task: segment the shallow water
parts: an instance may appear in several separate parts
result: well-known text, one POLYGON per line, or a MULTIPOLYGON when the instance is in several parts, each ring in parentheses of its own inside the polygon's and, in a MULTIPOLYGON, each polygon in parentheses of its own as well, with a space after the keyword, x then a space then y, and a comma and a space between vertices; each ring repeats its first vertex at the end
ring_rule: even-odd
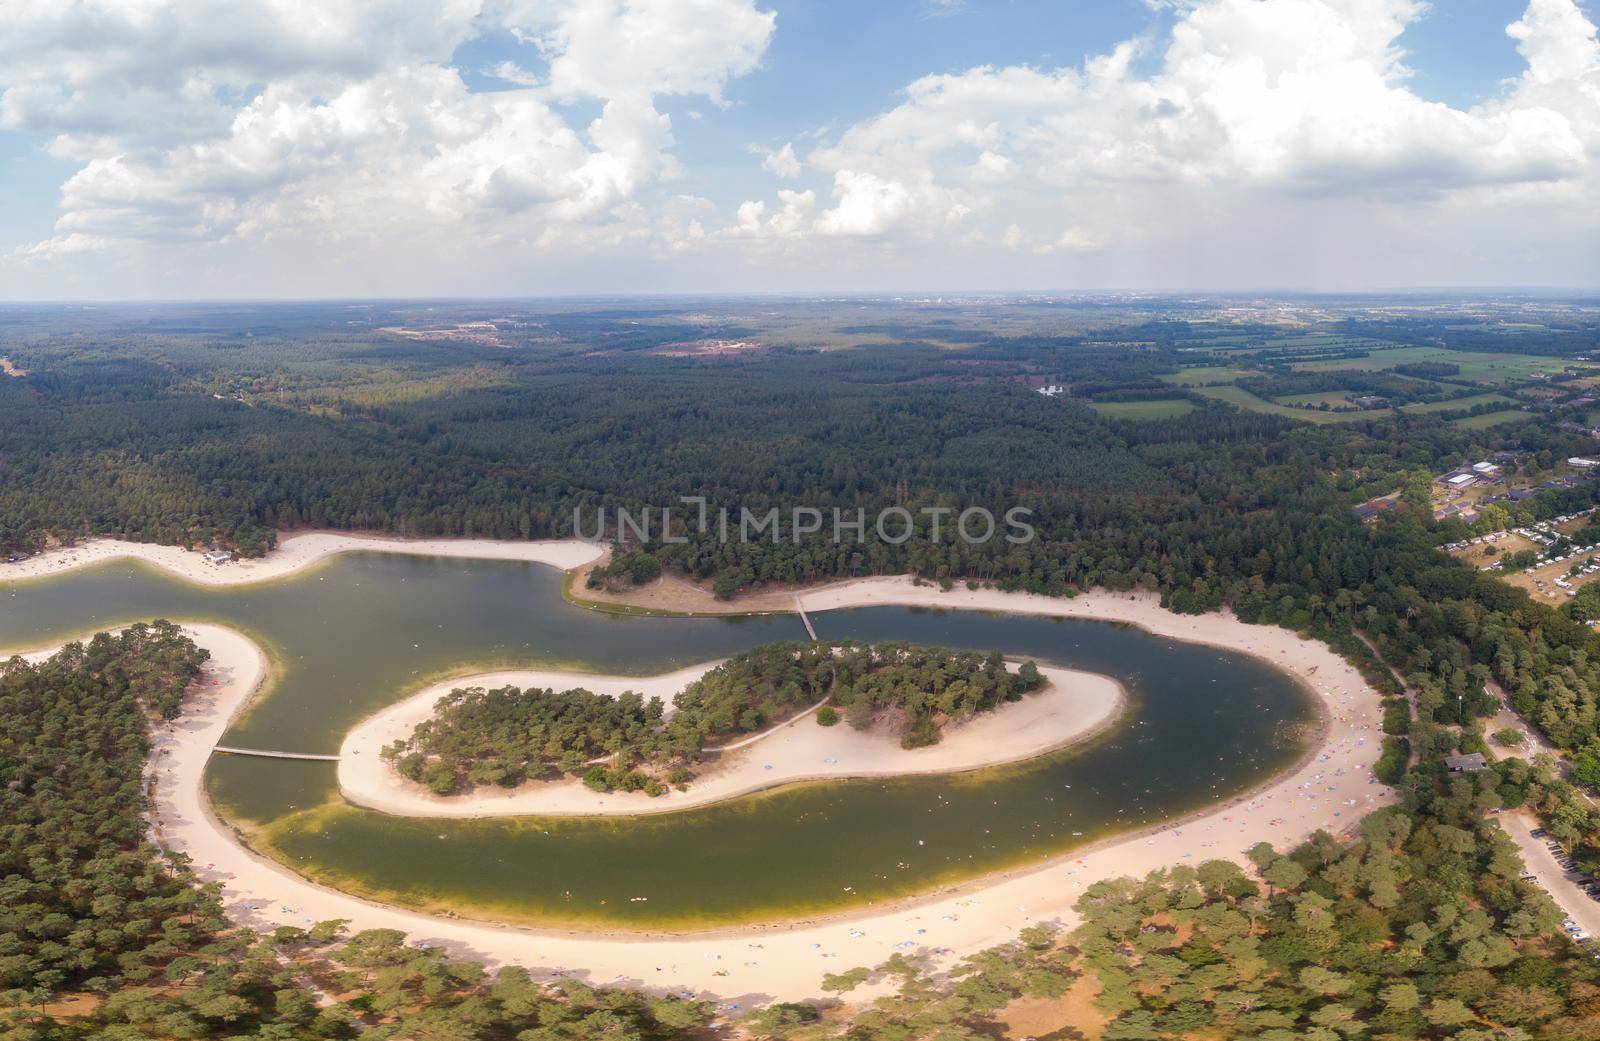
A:
MULTIPOLYGON (((351 807, 336 794, 333 764, 217 756, 207 782, 222 816, 246 826, 256 844, 308 875, 369 895, 477 916, 639 928, 705 926, 845 909, 1032 862, 1116 832, 1160 821, 1257 785, 1298 757, 1316 709, 1292 678, 1250 657, 1157 637, 1131 627, 1084 621, 880 606, 813 615, 819 638, 895 639, 1004 652, 1116 677, 1131 693, 1131 707, 1122 724, 1087 745, 1016 766, 958 775, 794 786, 714 807, 649 817, 478 821, 409 820, 351 807)), ((141 618, 208 619, 242 628, 267 647, 274 666, 270 687, 227 736, 230 744, 295 752, 335 752, 349 725, 437 678, 505 667, 557 666, 644 675, 727 655, 772 640, 805 638, 795 616, 732 619, 624 617, 580 609, 561 600, 559 573, 542 565, 350 553, 292 578, 253 587, 198 589, 134 564, 115 563, 49 580, 0 585, 0 647, 29 647, 141 618)))

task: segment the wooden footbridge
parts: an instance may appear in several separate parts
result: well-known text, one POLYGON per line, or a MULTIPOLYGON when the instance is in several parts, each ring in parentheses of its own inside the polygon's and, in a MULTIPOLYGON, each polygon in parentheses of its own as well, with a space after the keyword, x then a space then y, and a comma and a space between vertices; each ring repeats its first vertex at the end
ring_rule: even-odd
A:
POLYGON ((338 761, 340 757, 336 755, 300 753, 242 748, 218 745, 213 748, 214 752, 236 755, 282 759, 324 761, 338 761))
POLYGON ((809 635, 811 641, 816 642, 818 638, 812 623, 804 609, 800 596, 795 595, 795 608, 799 615, 809 635))

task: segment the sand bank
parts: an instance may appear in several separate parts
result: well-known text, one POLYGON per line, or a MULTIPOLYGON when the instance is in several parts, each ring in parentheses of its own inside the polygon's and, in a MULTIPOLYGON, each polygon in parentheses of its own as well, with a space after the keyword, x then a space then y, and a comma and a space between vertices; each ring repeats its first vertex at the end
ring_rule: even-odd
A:
POLYGON ((0 581, 46 577, 118 559, 136 559, 195 584, 206 586, 232 586, 272 580, 304 570, 340 553, 364 551, 460 558, 521 561, 547 564, 565 570, 593 562, 607 553, 606 547, 574 540, 518 542, 477 539, 418 539, 323 532, 310 532, 287 536, 265 557, 208 564, 202 552, 180 547, 97 538, 74 546, 48 551, 14 564, 0 563, 0 581))
POLYGON ((1115 720, 1125 699, 1119 685, 1107 677, 1062 669, 1040 668, 1049 686, 1016 702, 948 728, 938 746, 904 750, 894 735, 880 731, 859 732, 848 726, 820 727, 809 711, 748 739, 703 768, 686 792, 672 791, 655 799, 642 793, 597 794, 575 779, 527 784, 513 790, 483 787, 466 794, 442 797, 403 777, 378 756, 382 747, 411 733, 415 726, 432 715, 435 701, 454 688, 469 686, 569 689, 579 687, 611 697, 629 690, 670 703, 675 693, 719 663, 713 662, 660 676, 636 678, 544 671, 498 672, 437 684, 365 719, 349 732, 339 750, 338 780, 341 793, 352 803, 388 813, 410 816, 473 818, 514 815, 613 815, 675 812, 786 784, 804 781, 964 771, 1028 759, 1081 740, 1115 720))
MULTIPOLYGON (((1318 745, 1296 767, 1248 796, 1135 835, 1113 837, 1030 868, 928 894, 919 901, 804 922, 678 937, 556 933, 432 916, 369 902, 311 883, 279 864, 250 853, 210 812, 201 788, 205 764, 229 722, 262 684, 267 665, 259 650, 239 633, 209 624, 190 627, 197 640, 213 652, 206 686, 180 720, 157 731, 152 759, 157 837, 168 848, 189 854, 200 878, 221 883, 223 901, 234 920, 262 930, 332 918, 349 918, 353 928, 394 927, 460 956, 496 963, 522 963, 539 975, 570 974, 595 982, 681 989, 740 1002, 816 996, 822 974, 879 962, 896 951, 934 952, 936 964, 947 965, 979 948, 1010 941, 1023 926, 1047 920, 1072 925, 1071 903, 1095 880, 1212 858, 1243 860, 1243 852, 1258 841, 1287 846, 1320 829, 1342 832, 1371 810, 1393 800, 1393 793, 1370 776, 1380 750, 1380 696, 1329 647, 1279 628, 1246 625, 1223 613, 1196 617, 1169 614, 1149 595, 1094 593, 1071 600, 960 589, 946 592, 893 578, 842 583, 803 594, 808 612, 888 603, 1127 621, 1159 635, 1252 653, 1297 677, 1317 698, 1327 723, 1318 745)), ((324 536, 403 552, 430 552, 420 543, 324 536)), ((445 544, 455 556, 495 556, 498 543, 445 544)), ((536 544, 504 545, 504 558, 517 559, 536 544)), ((562 552, 588 553, 595 547, 569 543, 562 552)))
POLYGON ((319 886, 245 850, 209 812, 200 787, 205 762, 232 717, 260 684, 266 667, 257 649, 237 633, 211 626, 195 626, 197 638, 213 652, 212 683, 194 710, 160 735, 155 757, 160 840, 192 857, 201 878, 220 882, 230 915, 256 928, 348 917, 354 928, 393 927, 462 956, 498 963, 518 962, 541 974, 568 973, 596 982, 679 988, 740 1001, 816 996, 822 974, 881 961, 896 950, 934 952, 942 965, 983 947, 1012 940, 1021 927, 1043 921, 1074 922, 1070 906, 1092 881, 1212 858, 1240 859, 1250 846, 1263 840, 1285 847, 1319 829, 1340 832, 1393 797, 1369 772, 1379 753, 1380 696, 1330 648, 1278 628, 1249 626, 1220 613, 1196 618, 1168 614, 1149 597, 1098 593, 1068 601, 969 591, 942 593, 895 578, 858 583, 808 596, 808 610, 884 602, 1019 611, 1130 621, 1159 634, 1255 653, 1298 677, 1318 697, 1328 722, 1319 746, 1294 770, 1240 800, 1137 835, 1116 837, 1042 862, 1035 868, 929 895, 918 902, 816 921, 678 937, 554 933, 436 917, 372 903, 319 886))

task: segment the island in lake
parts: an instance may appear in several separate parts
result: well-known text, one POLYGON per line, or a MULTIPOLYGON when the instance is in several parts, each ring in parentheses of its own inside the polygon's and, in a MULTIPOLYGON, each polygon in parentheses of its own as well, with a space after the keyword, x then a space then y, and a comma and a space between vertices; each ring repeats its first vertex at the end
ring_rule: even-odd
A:
POLYGON ((834 726, 842 719, 857 730, 880 728, 897 732, 901 747, 909 749, 937 744, 947 723, 962 721, 1043 688, 1046 681, 1032 660, 1009 673, 1001 654, 846 641, 836 644, 774 643, 741 653, 688 684, 667 709, 659 698, 628 691, 612 697, 581 689, 458 687, 437 701, 434 715, 382 750, 399 774, 441 795, 493 784, 509 789, 530 781, 577 774, 594 791, 642 791, 652 796, 664 794, 669 785, 685 791, 706 756, 730 749, 726 744, 801 715, 814 713, 819 725, 834 726))

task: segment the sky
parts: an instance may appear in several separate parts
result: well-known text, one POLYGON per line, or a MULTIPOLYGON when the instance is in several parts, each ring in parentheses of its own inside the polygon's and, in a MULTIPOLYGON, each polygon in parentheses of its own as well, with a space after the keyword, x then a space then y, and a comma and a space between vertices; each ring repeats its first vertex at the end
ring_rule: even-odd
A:
POLYGON ((816 0, 0 0, 0 299, 280 298, 776 292, 1362 290, 1468 287, 1600 288, 1600 49, 1590 0, 816 0))

